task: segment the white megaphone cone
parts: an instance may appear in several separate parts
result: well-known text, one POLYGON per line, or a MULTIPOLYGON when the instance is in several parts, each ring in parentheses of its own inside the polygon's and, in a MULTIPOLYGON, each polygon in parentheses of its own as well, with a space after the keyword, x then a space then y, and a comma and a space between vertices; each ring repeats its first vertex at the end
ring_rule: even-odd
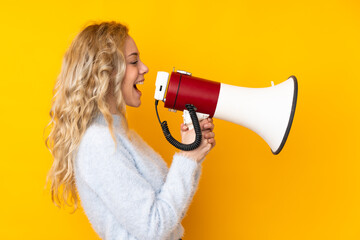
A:
MULTIPOLYGON (((199 127, 195 126, 196 115, 199 120, 209 117, 212 117, 232 122, 243 126, 250 129, 262 137, 270 147, 274 155, 280 153, 288 137, 294 116, 297 100, 298 86, 296 77, 292 76, 284 82, 275 86, 264 88, 252 88, 240 87, 211 81, 195 77, 192 77, 190 73, 183 71, 172 72, 169 81, 169 74, 165 72, 158 72, 155 95, 156 103, 160 100, 164 101, 164 106, 170 109, 184 111, 184 122, 187 124, 193 122, 198 134, 196 135, 201 135, 199 127), (189 113, 186 109, 190 109, 192 115, 191 120, 189 113), (190 104, 193 108, 188 108, 190 104)), ((197 147, 195 142, 200 140, 197 138, 190 148, 178 143, 171 135, 166 125, 166 120, 162 124, 158 116, 159 121, 162 125, 165 136, 172 145, 184 150, 191 150, 197 147)))
POLYGON ((297 98, 297 79, 292 75, 288 80, 278 85, 265 88, 250 88, 227 85, 228 84, 221 84, 220 91, 214 118, 221 119, 235 123, 250 129, 263 138, 270 147, 274 154, 278 154, 282 149, 287 139, 292 123, 295 111, 297 98))

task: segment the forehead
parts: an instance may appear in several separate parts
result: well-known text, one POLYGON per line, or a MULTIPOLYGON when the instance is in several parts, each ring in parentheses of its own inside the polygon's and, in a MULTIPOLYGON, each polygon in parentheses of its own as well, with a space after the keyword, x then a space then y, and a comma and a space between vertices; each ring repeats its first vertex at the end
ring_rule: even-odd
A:
POLYGON ((136 45, 135 42, 132 37, 128 36, 125 41, 124 46, 124 52, 126 56, 127 56, 132 53, 134 52, 138 53, 138 50, 136 45))

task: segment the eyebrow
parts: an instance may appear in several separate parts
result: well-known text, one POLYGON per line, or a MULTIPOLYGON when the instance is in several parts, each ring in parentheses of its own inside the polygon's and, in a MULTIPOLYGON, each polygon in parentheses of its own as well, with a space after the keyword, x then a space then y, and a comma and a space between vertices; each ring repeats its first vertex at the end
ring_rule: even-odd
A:
POLYGON ((128 57, 134 55, 138 56, 140 54, 136 52, 132 52, 134 53, 129 54, 128 57))

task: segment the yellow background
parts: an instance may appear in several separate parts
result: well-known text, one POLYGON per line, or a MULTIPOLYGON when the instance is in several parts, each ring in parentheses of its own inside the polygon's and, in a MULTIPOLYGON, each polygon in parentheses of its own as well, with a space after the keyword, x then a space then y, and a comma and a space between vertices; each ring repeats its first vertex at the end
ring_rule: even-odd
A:
MULTIPOLYGON (((43 130, 50 120, 49 113, 53 87, 61 66, 62 57, 74 37, 86 23, 92 20, 118 20, 128 25, 141 53, 141 57, 150 69, 143 87, 142 106, 138 109, 128 109, 129 122, 169 164, 175 149, 164 139, 154 111, 154 82, 157 71, 171 71, 173 67, 189 71, 196 76, 229 84, 248 87, 269 87, 272 80, 277 84, 294 75, 298 78, 299 88, 298 103, 292 129, 284 150, 277 156, 273 156, 265 142, 253 132, 243 127, 220 120, 215 121, 217 145, 205 161, 199 189, 183 222, 185 229, 184 240, 199 239, 287 240, 292 239, 360 239, 360 149, 359 106, 360 2, 355 0, 249 1, 112 1, 73 1, 8 1, 1 4, 0 12, 1 88, 0 101, 1 149, 0 172, 0 239, 98 239, 82 210, 70 215, 70 209, 60 210, 52 204, 48 190, 44 190, 45 178, 52 162, 51 156, 44 144, 43 130)), ((161 118, 167 120, 173 133, 178 137, 181 113, 170 113, 160 104, 161 118)))

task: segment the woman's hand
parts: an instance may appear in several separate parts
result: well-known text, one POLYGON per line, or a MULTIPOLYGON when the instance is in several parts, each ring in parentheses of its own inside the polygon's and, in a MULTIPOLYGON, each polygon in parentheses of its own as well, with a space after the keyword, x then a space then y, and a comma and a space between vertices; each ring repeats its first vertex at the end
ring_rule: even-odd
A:
MULTIPOLYGON (((188 157, 195 160, 196 162, 201 163, 209 152, 216 144, 216 142, 214 138, 215 134, 213 131, 214 127, 214 126, 213 122, 211 118, 208 118, 201 121, 200 122, 200 127, 202 131, 202 141, 199 147, 198 148, 191 151, 180 151, 180 153, 187 157, 188 157)), ((189 130, 189 129, 186 125, 182 123, 181 126, 181 131, 182 143, 187 144, 191 144, 195 139, 195 133, 194 129, 189 130)))

